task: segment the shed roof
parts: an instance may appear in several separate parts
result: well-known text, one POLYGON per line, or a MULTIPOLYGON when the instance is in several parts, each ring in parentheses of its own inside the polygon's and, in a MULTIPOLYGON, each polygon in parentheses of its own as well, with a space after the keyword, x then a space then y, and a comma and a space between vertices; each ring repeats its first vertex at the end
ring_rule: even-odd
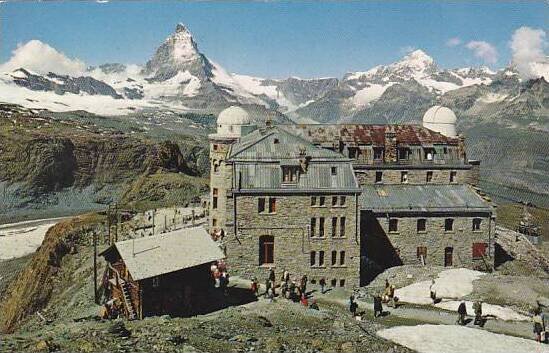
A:
POLYGON ((483 199, 468 185, 369 185, 362 187, 361 202, 361 206, 363 210, 371 210, 375 212, 415 212, 419 211, 440 212, 485 212, 493 210, 488 202, 483 199))
POLYGON ((128 269, 132 277, 136 281, 189 268, 221 259, 225 257, 222 250, 211 238, 204 228, 200 227, 186 228, 159 235, 127 240, 115 243, 112 247, 106 250, 102 255, 113 248, 117 250, 128 269))

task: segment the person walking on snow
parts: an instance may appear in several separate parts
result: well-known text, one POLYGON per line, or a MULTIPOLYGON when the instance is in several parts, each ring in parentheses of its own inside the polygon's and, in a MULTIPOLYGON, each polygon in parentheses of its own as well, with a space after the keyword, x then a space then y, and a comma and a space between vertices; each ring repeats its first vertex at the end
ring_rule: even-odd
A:
POLYGON ((482 323, 482 302, 480 301, 475 301, 473 304, 473 309, 475 314, 474 325, 481 325, 482 323))
POLYGON ((458 307, 458 318, 457 323, 461 325, 465 325, 465 318, 467 314, 465 302, 461 302, 459 306, 458 307))

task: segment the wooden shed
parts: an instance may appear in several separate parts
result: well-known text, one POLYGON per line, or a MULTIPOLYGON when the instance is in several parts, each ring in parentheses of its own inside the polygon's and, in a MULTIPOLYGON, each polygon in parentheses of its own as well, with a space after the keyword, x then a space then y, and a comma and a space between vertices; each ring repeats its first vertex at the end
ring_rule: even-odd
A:
POLYGON ((108 263, 104 283, 111 299, 120 304, 123 312, 129 319, 134 319, 158 315, 186 316, 196 314, 208 304, 212 286, 210 267, 212 263, 225 257, 223 252, 202 227, 183 229, 159 235, 117 242, 101 253, 108 263))

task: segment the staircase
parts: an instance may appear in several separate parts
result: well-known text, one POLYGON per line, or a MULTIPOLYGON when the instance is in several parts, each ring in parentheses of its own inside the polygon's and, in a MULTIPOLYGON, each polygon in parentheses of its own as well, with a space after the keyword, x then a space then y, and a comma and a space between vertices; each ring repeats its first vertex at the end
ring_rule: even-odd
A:
POLYGON ((132 304, 131 297, 129 293, 129 283, 127 282, 123 282, 121 286, 125 304, 128 313, 128 317, 131 321, 132 320, 136 319, 136 314, 132 304))

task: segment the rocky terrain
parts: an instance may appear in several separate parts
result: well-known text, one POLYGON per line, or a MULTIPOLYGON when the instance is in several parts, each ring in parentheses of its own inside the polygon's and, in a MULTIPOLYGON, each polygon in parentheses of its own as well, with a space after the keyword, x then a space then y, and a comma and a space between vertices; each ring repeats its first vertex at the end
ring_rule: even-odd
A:
POLYGON ((135 124, 128 118, 121 120, 103 118, 88 114, 71 114, 57 115, 47 112, 36 112, 16 106, 2 105, 0 111, 0 180, 0 222, 7 219, 70 214, 105 208, 107 204, 123 199, 128 202, 153 200, 160 201, 171 198, 172 202, 183 202, 203 193, 205 189, 205 182, 199 177, 208 173, 207 150, 203 136, 208 130, 207 126, 193 121, 194 115, 180 123, 185 127, 177 131, 177 122, 173 122, 170 131, 152 121, 147 124, 135 124), (191 136, 193 130, 203 131, 191 136))

